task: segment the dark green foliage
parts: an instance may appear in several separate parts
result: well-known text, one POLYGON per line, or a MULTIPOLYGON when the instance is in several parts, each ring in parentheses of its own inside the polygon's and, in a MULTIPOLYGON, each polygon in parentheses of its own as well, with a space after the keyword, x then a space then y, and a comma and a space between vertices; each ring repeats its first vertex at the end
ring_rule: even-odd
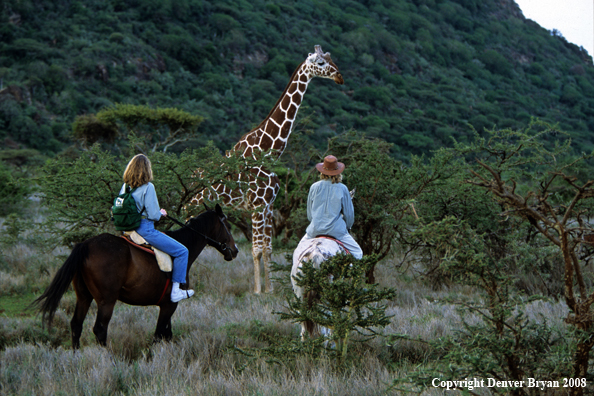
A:
POLYGON ((88 145, 92 145, 96 142, 101 141, 112 143, 114 141, 118 133, 115 123, 108 123, 98 119, 93 113, 88 115, 83 115, 76 118, 73 124, 73 136, 88 145))
MULTIPOLYGON (((118 195, 123 182, 122 177, 126 165, 130 158, 111 154, 95 144, 90 149, 73 158, 61 156, 48 161, 42 169, 42 176, 37 179, 43 193, 44 204, 49 208, 46 224, 50 232, 59 233, 64 242, 78 242, 103 231, 113 231, 110 209, 114 198, 118 195)), ((236 158, 226 158, 211 144, 198 150, 187 150, 178 155, 160 152, 149 154, 153 167, 154 181, 161 207, 165 208, 173 217, 182 218, 200 213, 204 208, 193 206, 185 207, 199 192, 215 183, 219 182, 232 186, 236 185, 228 177, 237 172, 245 171, 245 167, 252 166, 236 158), (197 177, 196 170, 203 169, 202 177, 197 177)), ((159 227, 171 227, 170 222, 159 227)))
POLYGON ((296 278, 296 283, 303 288, 305 297, 309 292, 315 292, 320 298, 310 306, 306 297, 302 299, 295 297, 290 298, 288 302, 288 312, 280 312, 281 319, 288 320, 299 323, 308 320, 332 330, 332 335, 328 338, 336 344, 336 355, 342 359, 347 357, 348 345, 353 332, 357 332, 366 339, 374 338, 377 334, 376 328, 388 326, 390 318, 385 314, 386 306, 381 303, 395 297, 395 290, 391 288, 381 288, 377 285, 367 284, 366 273, 375 266, 378 260, 376 256, 365 256, 359 261, 351 255, 340 254, 325 261, 317 268, 310 262, 302 264, 302 271, 296 278))
POLYGON ((485 64, 486 69, 493 73, 498 74, 509 77, 511 76, 512 65, 507 61, 507 59, 498 52, 491 49, 486 51, 480 55, 479 60, 485 64))
MULTIPOLYGON (((431 348, 441 355, 434 363, 409 373, 404 377, 396 379, 393 384, 394 388, 419 391, 433 388, 433 378, 438 378, 442 381, 459 381, 466 378, 484 379, 483 388, 487 386, 487 378, 497 378, 510 381, 524 381, 528 378, 550 378, 555 380, 570 376, 571 369, 570 362, 571 356, 570 343, 567 339, 569 333, 549 326, 546 318, 541 318, 537 321, 528 319, 518 307, 509 307, 505 325, 501 332, 494 331, 492 317, 483 317, 484 321, 477 325, 465 322, 463 328, 452 337, 445 337, 429 343, 431 348)), ((517 388, 494 389, 512 395, 529 395, 529 388, 525 386, 517 388)), ((469 311, 480 312, 479 307, 462 304, 459 310, 461 315, 467 315, 469 311)), ((401 340, 410 338, 399 334, 391 337, 391 344, 396 344, 401 340)), ((470 391, 475 392, 480 387, 473 386, 457 388, 463 392, 470 391)))
MULTIPOLYGON (((421 388, 429 385, 428 378, 454 379, 475 376, 486 378, 502 378, 519 381, 544 375, 556 377, 588 377, 592 322, 579 319, 591 315, 592 277, 585 272, 591 252, 580 247, 583 236, 591 233, 591 225, 585 220, 592 211, 592 182, 587 171, 592 155, 572 158, 569 140, 556 128, 541 122, 533 122, 523 130, 486 131, 486 137, 477 136, 470 144, 457 144, 451 151, 454 157, 463 158, 469 162, 456 162, 451 165, 465 172, 446 181, 438 192, 423 195, 419 211, 423 215, 408 239, 414 255, 420 256, 427 275, 444 283, 451 282, 474 286, 483 296, 477 301, 460 296, 444 300, 460 305, 462 318, 471 313, 483 318, 478 324, 464 323, 464 329, 453 338, 430 342, 432 348, 443 353, 427 371, 418 370, 399 383, 408 381, 421 388), (572 326, 558 328, 550 327, 545 318, 537 321, 528 318, 527 312, 540 291, 556 298, 564 297, 570 311, 565 321, 572 326), (536 275, 539 286, 530 285, 529 278, 536 275)), ((516 395, 528 394, 524 388, 509 391, 516 395)))
POLYGON ((0 160, 0 216, 5 216, 12 213, 22 213, 27 206, 29 205, 28 196, 32 191, 33 189, 28 180, 24 178, 15 171, 13 171, 0 160))
POLYGON ((174 145, 188 141, 195 132, 199 124, 203 121, 202 117, 192 115, 184 111, 175 108, 161 109, 152 109, 147 106, 116 104, 115 106, 101 110, 97 115, 91 114, 77 117, 73 125, 73 135, 87 146, 99 141, 111 143, 120 135, 126 139, 119 141, 119 146, 125 144, 126 140, 132 140, 136 148, 145 152, 152 151, 165 151, 174 145), (124 132, 119 135, 118 131, 118 125, 123 125, 124 132))
POLYGON ((0 11, 0 77, 3 87, 11 87, 0 95, 0 133, 32 148, 55 153, 70 143, 66 127, 79 116, 96 113, 116 103, 182 109, 207 120, 199 127, 206 138, 191 139, 187 145, 194 148, 212 138, 219 149, 228 150, 242 134, 261 121, 275 103, 296 66, 319 44, 330 53, 346 79, 343 88, 323 80, 313 81, 303 103, 313 115, 315 134, 308 137, 320 148, 329 134, 355 128, 395 144, 392 155, 407 162, 411 154, 422 154, 451 143, 451 137, 463 142, 472 131, 468 123, 481 133, 484 127, 518 127, 517 120, 535 116, 550 122, 560 122, 583 148, 593 148, 590 120, 594 117, 594 103, 591 98, 594 75, 593 60, 577 47, 526 20, 494 0, 436 1, 422 2, 404 0, 382 3, 341 0, 333 2, 230 2, 189 0, 181 1, 50 2, 8 1, 0 11), (263 88, 260 79, 272 84, 263 88), (506 94, 491 94, 496 89, 506 94))

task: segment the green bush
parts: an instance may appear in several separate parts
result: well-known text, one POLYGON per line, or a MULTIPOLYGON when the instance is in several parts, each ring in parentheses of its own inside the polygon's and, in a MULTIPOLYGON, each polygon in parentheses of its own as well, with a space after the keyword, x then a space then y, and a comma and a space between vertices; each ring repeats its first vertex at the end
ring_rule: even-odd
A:
POLYGON ((487 50, 481 54, 479 58, 485 65, 488 70, 493 73, 498 74, 505 76, 511 76, 512 65, 510 63, 505 57, 498 52, 494 50, 487 50))
POLYGON ((56 65, 52 64, 44 75, 43 80, 45 88, 48 94, 59 93, 64 89, 68 82, 67 74, 66 73, 61 66, 56 65))
POLYGON ((28 197, 32 190, 32 186, 30 185, 30 181, 13 173, 10 168, 0 161, 0 216, 6 216, 12 213, 22 213, 29 205, 28 197))
MULTIPOLYGON (((122 175, 129 157, 112 155, 96 143, 88 150, 83 152, 77 157, 59 156, 48 161, 41 170, 43 175, 38 179, 43 195, 43 203, 50 210, 45 223, 49 232, 58 234, 64 242, 79 242, 102 231, 113 231, 110 209, 122 183, 122 175)), ((202 190, 218 182, 233 186, 234 182, 226 179, 228 175, 242 170, 249 165, 237 158, 225 158, 211 144, 199 150, 187 150, 178 155, 160 152, 149 154, 155 176, 154 183, 159 194, 159 204, 178 219, 202 211, 201 207, 185 207, 202 190), (194 172, 198 169, 203 169, 202 178, 196 178, 194 172)))
POLYGON ((376 108, 381 108, 386 107, 391 105, 392 103, 389 90, 385 87, 377 86, 367 86, 359 89, 353 94, 353 99, 358 100, 373 106, 376 108))
POLYGON ((580 92, 576 88, 574 85, 568 84, 563 87, 563 90, 560 99, 561 102, 571 106, 574 106, 584 99, 580 92))
POLYGON ((117 43, 121 43, 124 41, 125 37, 123 34, 116 32, 114 33, 112 33, 109 37, 109 41, 117 43))
MULTIPOLYGON (((386 313, 385 300, 393 299, 396 293, 394 288, 381 288, 377 285, 368 285, 366 275, 377 263, 377 257, 372 256, 364 257, 360 260, 354 259, 352 255, 339 254, 324 261, 317 267, 311 262, 303 263, 300 273, 295 277, 295 283, 303 289, 303 296, 307 296, 311 292, 315 292, 319 298, 311 304, 307 297, 301 298, 293 297, 288 300, 288 312, 280 312, 281 319, 299 323, 308 320, 332 330, 332 334, 326 339, 336 346, 327 350, 342 362, 346 360, 351 337, 355 332, 363 336, 366 341, 378 335, 377 329, 388 325, 390 321, 386 313)), ((320 335, 322 341, 326 336, 320 335)))
POLYGON ((240 25, 232 16, 224 14, 218 13, 214 13, 210 19, 210 22, 219 34, 224 34, 235 28, 239 27, 240 25))

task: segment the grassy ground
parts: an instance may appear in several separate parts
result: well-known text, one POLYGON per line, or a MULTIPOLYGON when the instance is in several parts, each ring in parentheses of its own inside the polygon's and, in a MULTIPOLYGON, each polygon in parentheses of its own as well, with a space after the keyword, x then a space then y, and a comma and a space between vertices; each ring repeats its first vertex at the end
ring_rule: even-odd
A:
POLYGON ((0 316, 9 318, 23 316, 30 316, 31 312, 27 310, 28 306, 36 297, 36 295, 32 293, 28 293, 24 294, 10 295, 0 296, 0 316))
MULTIPOLYGON (((277 282, 274 294, 253 295, 253 267, 249 245, 243 241, 238 258, 228 263, 212 248, 206 248, 192 268, 189 278, 198 295, 179 305, 172 322, 174 337, 172 342, 152 344, 152 337, 158 313, 157 307, 133 307, 118 303, 110 323, 107 348, 98 347, 92 332, 96 311, 94 303, 85 322, 80 351, 74 352, 70 349, 69 323, 76 301, 73 291, 68 291, 62 300, 51 331, 41 328, 40 317, 24 309, 47 285, 63 261, 66 251, 62 250, 42 254, 36 244, 32 242, 3 245, 0 275, 0 395, 335 395, 370 395, 399 394, 389 388, 392 380, 431 360, 432 353, 424 343, 401 340, 389 345, 382 336, 366 343, 356 343, 349 349, 351 358, 349 365, 340 367, 329 357, 314 358, 303 356, 281 363, 270 363, 264 358, 246 356, 237 352, 238 348, 255 351, 275 340, 299 337, 299 325, 280 320, 275 313, 284 309, 287 289, 277 282)), ((403 334, 426 340, 447 336, 461 327, 460 318, 453 305, 438 304, 434 301, 451 294, 473 296, 473 290, 459 286, 454 289, 433 290, 422 282, 397 271, 392 260, 384 260, 375 271, 380 284, 398 289, 397 297, 388 303, 388 314, 393 316, 384 334, 403 334)), ((534 318, 539 311, 560 324, 565 312, 562 303, 534 304, 534 318)), ((273 257, 278 264, 290 265, 278 248, 273 257)), ((431 389, 424 394, 441 394, 441 390, 431 389)), ((466 321, 479 320, 471 316, 466 321)))

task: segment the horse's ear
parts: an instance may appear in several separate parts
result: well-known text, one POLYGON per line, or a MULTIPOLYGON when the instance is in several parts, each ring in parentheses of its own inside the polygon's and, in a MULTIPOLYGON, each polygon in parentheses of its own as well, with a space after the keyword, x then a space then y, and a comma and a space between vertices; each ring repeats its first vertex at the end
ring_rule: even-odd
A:
POLYGON ((218 204, 216 204, 215 209, 216 212, 219 217, 224 217, 224 216, 221 206, 218 204))
POLYGON ((204 201, 203 204, 206 210, 209 211, 211 210, 206 204, 204 201))

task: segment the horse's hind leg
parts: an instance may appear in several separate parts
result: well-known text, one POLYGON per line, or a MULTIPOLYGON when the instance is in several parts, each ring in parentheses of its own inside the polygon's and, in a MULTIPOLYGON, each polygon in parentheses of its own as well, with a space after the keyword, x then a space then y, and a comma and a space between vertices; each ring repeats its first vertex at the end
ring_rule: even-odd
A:
POLYGON ((177 308, 177 304, 169 303, 160 306, 159 315, 155 332, 154 337, 154 342, 164 340, 168 341, 172 339, 171 318, 177 308))
POLYGON ((83 327, 83 323, 87 314, 93 298, 81 277, 77 276, 73 279, 73 284, 77 298, 76 307, 71 322, 72 347, 77 350, 80 346, 80 339, 83 327))
POLYGON ((95 324, 93 328, 93 331, 99 344, 106 347, 107 334, 109 322, 113 313, 114 306, 116 301, 114 300, 112 301, 107 301, 97 302, 98 310, 95 324))

